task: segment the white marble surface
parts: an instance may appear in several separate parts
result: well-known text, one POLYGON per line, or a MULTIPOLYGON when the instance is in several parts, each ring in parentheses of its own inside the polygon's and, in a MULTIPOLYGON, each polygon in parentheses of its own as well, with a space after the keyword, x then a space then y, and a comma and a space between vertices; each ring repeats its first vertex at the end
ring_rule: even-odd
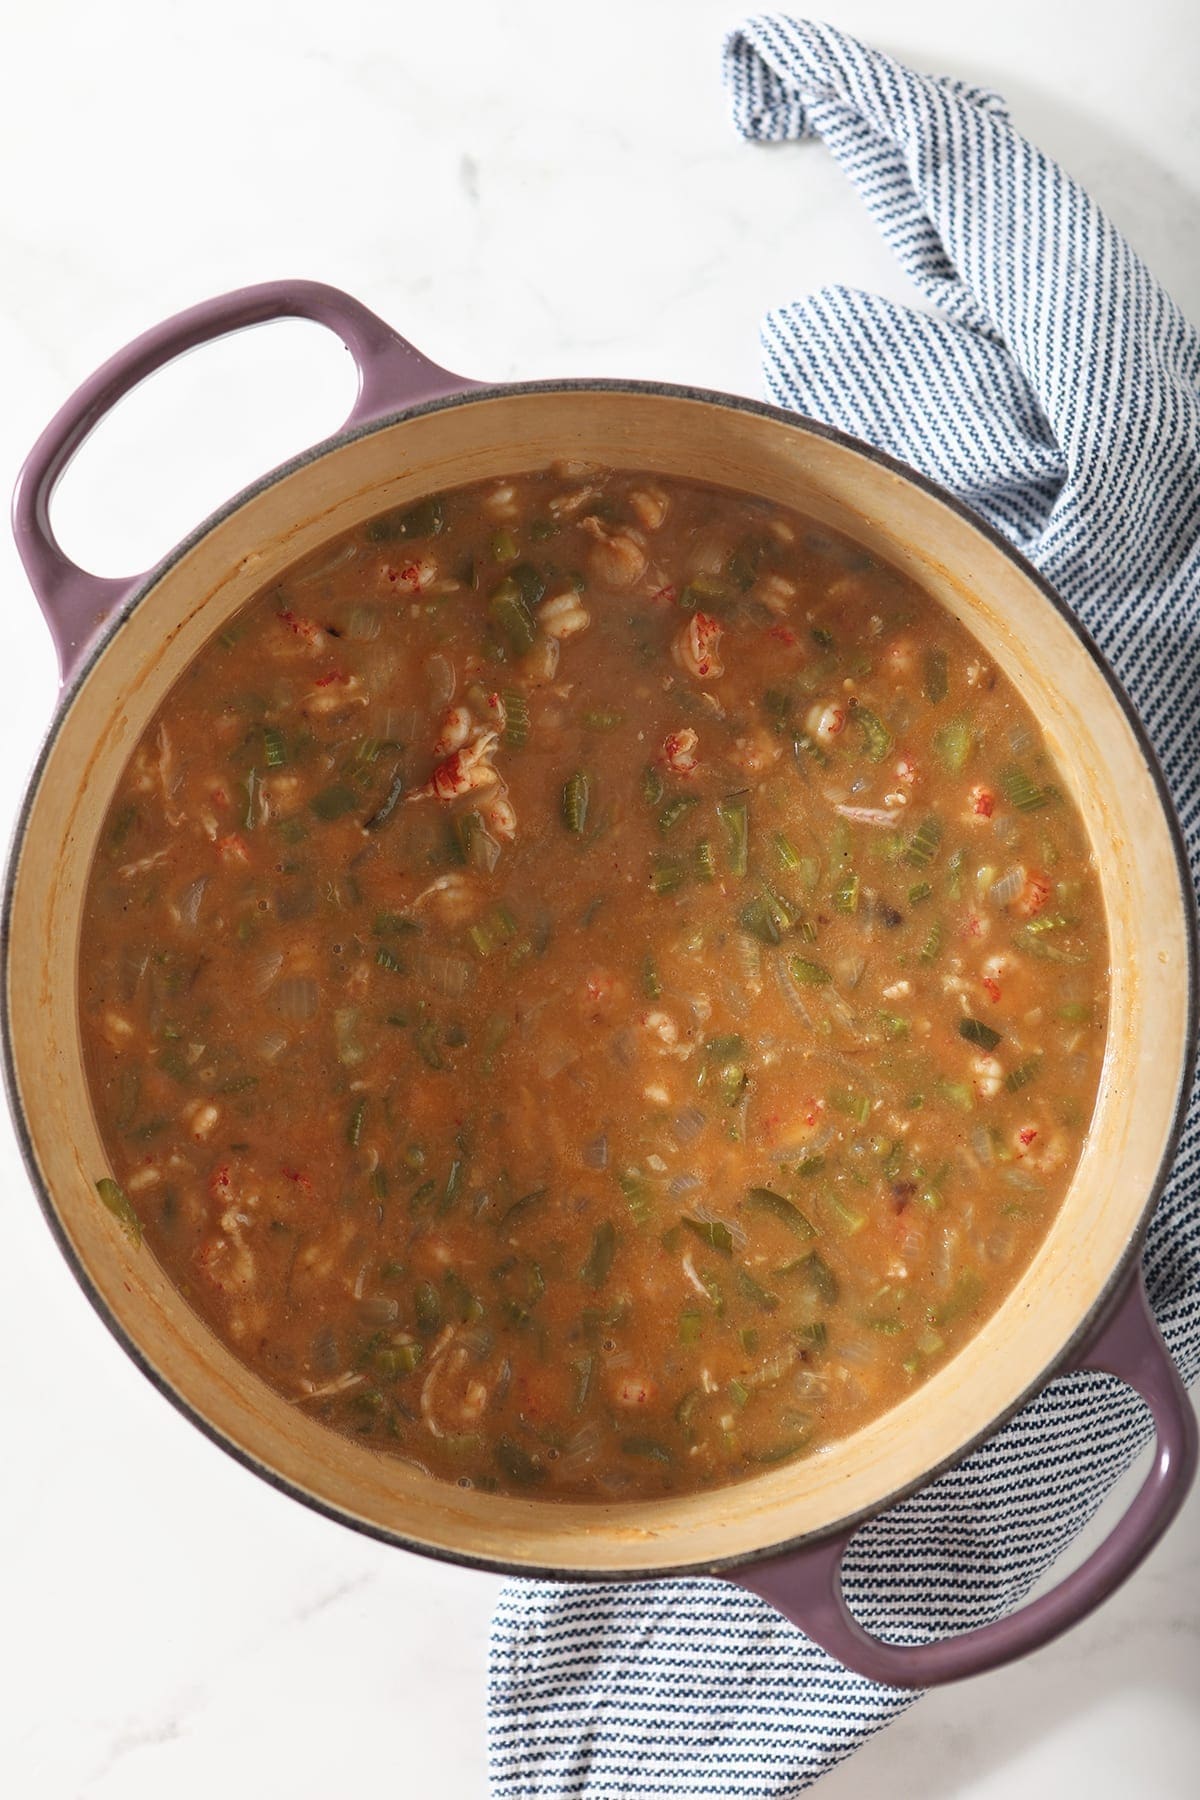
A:
MULTIPOLYGON (((209 1, 46 0, 5 10, 0 205, 0 475, 7 483, 40 427, 76 381, 133 333, 202 295, 292 272, 340 282, 450 366, 493 377, 626 372, 758 392, 755 323, 764 306, 834 278, 905 297, 906 285, 823 152, 743 148, 727 128, 717 58, 733 0, 611 0, 596 9, 535 0, 375 0, 209 1)), ((4 1130, 0 1332, 5 1452, 0 1494, 0 1792, 17 1800, 182 1800, 370 1793, 484 1795, 484 1642, 495 1581, 381 1549, 286 1502, 218 1453, 149 1389, 90 1312, 53 1247, 4 1130)), ((1042 1796, 1194 1796, 1200 1767, 1200 1497, 1164 1544, 1101 1616, 1025 1665, 931 1697, 822 1784, 825 1795, 1040 1800, 1042 1796)), ((1200 315, 1200 34, 1194 0, 1017 0, 989 9, 954 0, 827 0, 824 15, 921 63, 989 81, 1009 94, 1019 122, 1088 183, 1194 317, 1200 315)), ((64 486, 56 513, 67 546, 104 573, 142 567, 235 486, 338 422, 351 393, 343 352, 313 328, 255 333, 153 382, 92 445, 64 486)), ((51 651, 9 544, 3 543, 7 686, 0 715, 0 812, 6 827, 55 695, 51 651)))

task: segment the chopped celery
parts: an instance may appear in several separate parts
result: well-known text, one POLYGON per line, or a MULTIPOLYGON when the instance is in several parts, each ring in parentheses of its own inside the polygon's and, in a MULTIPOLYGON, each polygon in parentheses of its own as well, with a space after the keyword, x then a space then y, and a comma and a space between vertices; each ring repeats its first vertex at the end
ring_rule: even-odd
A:
POLYGON ((966 1112, 973 1110, 974 1102, 972 1089, 970 1084, 945 1080, 938 1083, 938 1090, 948 1102, 959 1110, 966 1112))
POLYGON ((742 929, 768 945, 777 945, 780 941, 781 933, 773 910, 765 895, 760 893, 740 910, 738 922, 742 929))
POLYGON ((788 968, 793 979, 798 985, 816 986, 828 984, 833 980, 829 970, 822 964, 794 954, 788 960, 788 968))
POLYGON ((522 654, 532 647, 535 636, 534 622, 517 581, 511 575, 505 577, 494 590, 489 602, 489 617, 516 654, 522 654))
POLYGON ((813 1251, 789 1267, 789 1273, 794 1272, 800 1276, 805 1284, 822 1300, 828 1304, 836 1304, 840 1293, 840 1284, 833 1270, 818 1252, 813 1251))
POLYGON ((1005 1085, 1009 1092, 1017 1092, 1035 1078, 1040 1070, 1042 1059, 1040 1055, 1034 1055, 1012 1069, 1006 1076, 1005 1085))
POLYGON ((627 1167, 616 1171, 616 1179, 625 1197, 630 1213, 638 1225, 646 1224, 652 1209, 652 1190, 649 1182, 637 1169, 627 1167))
POLYGON ((672 1453, 660 1440, 644 1435, 631 1435, 622 1439, 620 1446, 623 1452, 628 1455, 657 1462, 669 1466, 674 1460, 672 1453))
POLYGON ((860 890, 860 880, 857 872, 849 871, 840 878, 833 892, 833 903, 835 910, 848 914, 857 913, 860 890))
POLYGON ((582 723, 586 729, 601 732, 608 732, 614 730, 624 722, 626 714, 618 708, 595 707, 588 710, 583 714, 582 723))
POLYGON ((847 1203, 831 1188, 824 1194, 824 1201, 827 1209, 832 1215, 836 1223, 845 1234, 852 1235, 858 1232, 866 1222, 866 1216, 847 1203))
POLYGON ((367 1106, 367 1096, 362 1096, 357 1101, 350 1114, 346 1129, 346 1141, 349 1147, 355 1148, 360 1144, 367 1106))
POLYGON ((617 1247, 617 1231, 611 1220, 604 1220, 595 1227, 590 1251, 581 1271, 581 1279, 589 1288, 598 1289, 603 1286, 611 1270, 617 1247))
POLYGON ((1068 950, 1047 935, 1033 932, 1026 926, 1017 931, 1013 939, 1015 946, 1042 960, 1066 964, 1082 964, 1090 960, 1085 950, 1076 951, 1068 950))
POLYGON ((366 537, 373 542, 386 542, 401 538, 421 538, 440 534, 444 526, 445 518, 443 503, 438 496, 430 496, 409 507, 382 514, 370 521, 366 528, 366 537))
POLYGON ((671 831, 699 802, 696 795, 687 794, 675 796, 661 811, 658 818, 659 829, 664 835, 671 831))
POLYGON ((851 714, 853 721, 863 736, 863 750, 869 760, 877 763, 883 761, 888 755, 893 743, 892 735, 878 715, 869 709, 860 705, 854 705, 851 714))
POLYGON ((585 772, 578 771, 571 775, 564 786, 562 796, 562 814, 568 830, 574 835, 581 835, 585 829, 590 797, 590 782, 585 772))
POLYGON ((142 1236, 140 1220, 122 1187, 112 1177, 104 1177, 97 1180, 95 1185, 100 1199, 116 1220, 125 1234, 135 1246, 140 1245, 142 1236))
POLYGON ((669 893, 679 888, 686 879, 686 867, 678 859, 656 856, 652 865, 650 880, 651 889, 656 893, 669 893))
POLYGON ((983 1293, 985 1285, 983 1279, 976 1271, 967 1269, 959 1275, 949 1296, 939 1307, 928 1309, 927 1316, 929 1324, 935 1327, 943 1327, 956 1321, 975 1306, 983 1293))
POLYGON ((707 1292, 715 1313, 717 1317, 723 1317, 725 1312, 725 1302, 723 1292, 715 1277, 707 1273, 701 1273, 701 1282, 707 1292))
POLYGON ((728 1226, 718 1221, 705 1220, 684 1214, 681 1219, 681 1224, 710 1247, 726 1255, 731 1254, 733 1247, 733 1238, 728 1226))
POLYGON ((905 853, 907 862, 919 866, 929 864, 937 854, 942 838, 942 828, 940 820, 934 815, 928 815, 908 840, 905 853))
POLYGON ((1037 810, 1047 805, 1055 796, 1054 788, 1037 784, 1020 765, 1012 764, 1000 773, 1000 783, 1010 804, 1020 811, 1037 810))
POLYGON ((543 1480, 546 1472, 542 1463, 508 1436, 502 1436, 494 1447, 496 1460, 505 1476, 517 1486, 531 1486, 543 1480))
POLYGON ((936 647, 932 647, 925 652, 923 663, 923 690, 926 700, 933 704, 938 704, 945 698, 948 691, 948 656, 946 650, 936 647))
POLYGON ((935 754, 949 773, 961 773, 970 756, 973 744, 973 734, 970 722, 960 715, 935 733, 933 743, 935 754))
POLYGON ((726 832, 728 859, 731 873, 738 878, 745 877, 748 867, 748 802, 745 794, 735 794, 718 802, 716 810, 726 832))
POLYGON ((442 1302, 436 1289, 430 1281, 421 1281, 416 1286, 413 1296, 415 1320, 418 1330, 424 1335, 430 1335, 438 1330, 442 1322, 442 1302))
POLYGON ((501 696, 505 720, 503 741, 509 748, 521 748, 527 742, 529 730, 529 712, 526 697, 516 690, 506 689, 501 696))

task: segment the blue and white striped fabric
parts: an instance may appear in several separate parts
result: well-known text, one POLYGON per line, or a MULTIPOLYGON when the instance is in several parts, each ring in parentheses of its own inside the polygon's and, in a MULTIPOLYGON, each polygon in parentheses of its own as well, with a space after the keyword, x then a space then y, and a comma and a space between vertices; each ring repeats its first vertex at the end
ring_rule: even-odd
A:
MULTIPOLYGON (((924 77, 824 25, 760 16, 729 37, 725 60, 737 129, 755 141, 821 137, 854 183, 895 253, 936 311, 928 317, 861 293, 831 288, 768 315, 761 336, 771 398, 872 440, 959 493, 1022 548, 1077 608, 1131 692, 1163 759, 1184 824, 1194 877, 1200 865, 1200 338, 1085 192, 1013 129, 999 97, 957 82, 924 77)), ((846 1672, 754 1596, 708 1580, 616 1586, 509 1585, 494 1617, 490 1682, 491 1777, 497 1797, 715 1796, 779 1800, 798 1793, 913 1701, 846 1672)), ((912 1643, 990 1621, 1016 1604, 1070 1542, 1145 1441, 1144 1417, 1130 1395, 1105 1377, 1076 1375, 1046 1391, 971 1460, 860 1533, 846 1568, 847 1596, 868 1627, 912 1643)), ((1148 1286, 1168 1343, 1190 1379, 1200 1370, 1200 1133, 1195 1102, 1174 1175, 1145 1249, 1148 1286)))

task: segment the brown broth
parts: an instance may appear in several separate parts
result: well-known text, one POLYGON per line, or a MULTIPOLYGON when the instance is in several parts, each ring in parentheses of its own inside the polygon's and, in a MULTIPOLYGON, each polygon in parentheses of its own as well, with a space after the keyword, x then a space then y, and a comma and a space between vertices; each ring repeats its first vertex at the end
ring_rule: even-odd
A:
POLYGON ((101 1190, 221 1339, 276 1389, 330 1425, 465 1485, 597 1499, 677 1492, 736 1479, 854 1431, 938 1368, 998 1305, 1041 1241, 1075 1167, 1094 1103, 1107 1020, 1106 931, 1089 845, 1029 711, 971 637, 925 593, 855 544, 788 511, 705 485, 570 467, 457 491, 367 524, 257 598, 194 660, 143 737, 112 802, 89 883, 81 951, 82 1021, 93 1096, 111 1167, 101 1190))

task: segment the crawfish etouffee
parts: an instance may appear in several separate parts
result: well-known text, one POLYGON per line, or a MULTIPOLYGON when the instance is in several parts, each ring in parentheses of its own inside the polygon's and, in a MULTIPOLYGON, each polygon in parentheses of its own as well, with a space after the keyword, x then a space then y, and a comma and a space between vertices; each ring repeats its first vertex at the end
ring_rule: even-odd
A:
POLYGON ((817 1450, 895 1403, 945 1361, 997 1306, 1042 1239, 1076 1165, 1096 1094, 1107 1016, 1106 930, 1088 843, 1029 710, 975 641, 930 596, 854 543, 781 507, 697 483, 571 463, 434 497, 368 522, 258 596, 191 664, 136 748, 105 823, 89 886, 82 945, 82 1014, 94 1099, 109 1160, 99 1195, 237 1356, 312 1417, 465 1486, 596 1500, 650 1497, 727 1482, 817 1450))

